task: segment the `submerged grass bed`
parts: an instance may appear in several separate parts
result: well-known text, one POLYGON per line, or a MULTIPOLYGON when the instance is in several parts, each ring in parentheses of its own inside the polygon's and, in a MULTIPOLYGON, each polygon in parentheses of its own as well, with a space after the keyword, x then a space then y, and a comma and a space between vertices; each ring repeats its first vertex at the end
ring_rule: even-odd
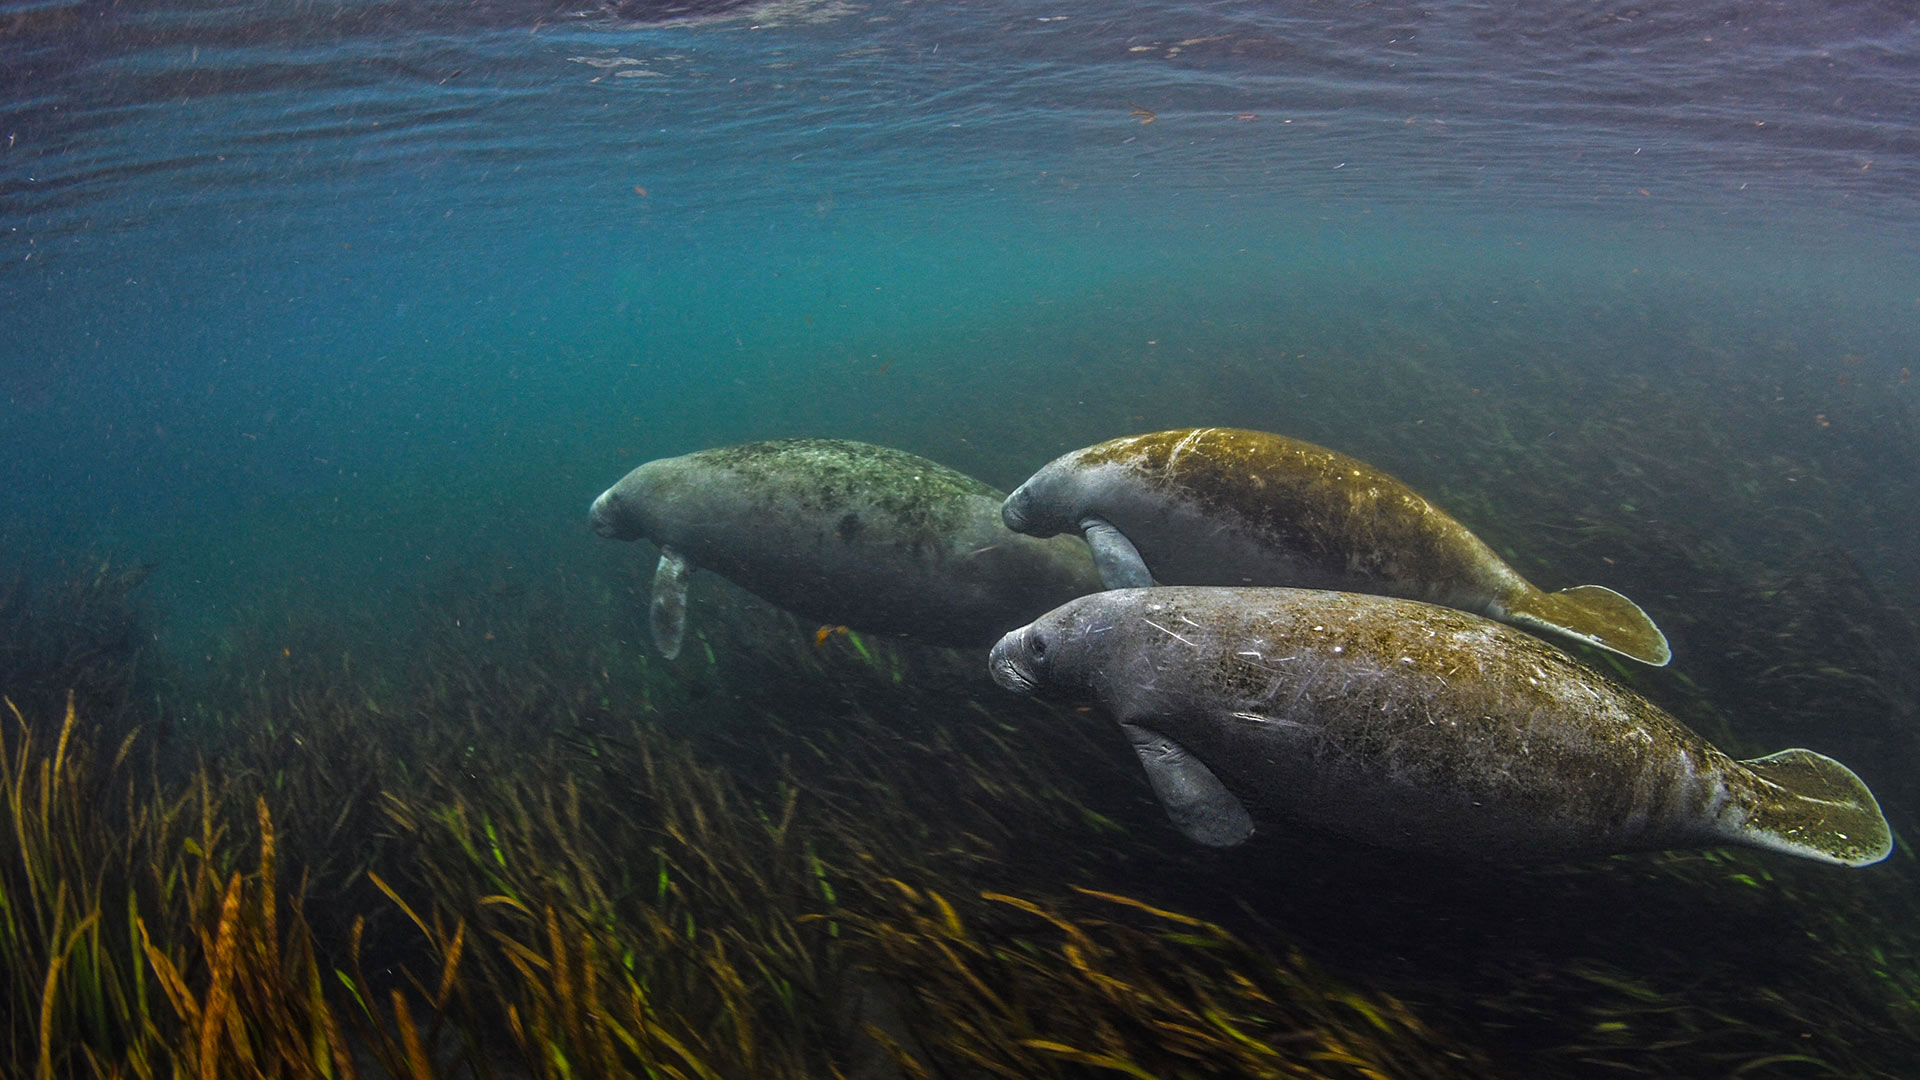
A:
POLYGON ((207 718, 219 757, 157 753, 149 731, 115 736, 75 708, 50 717, 9 710, 0 744, 4 828, 15 850, 0 874, 6 1050, 19 1075, 182 1076, 1133 1077, 1898 1076, 1920 1035, 1912 855, 1862 875, 1745 854, 1686 853, 1525 870, 1425 865, 1307 837, 1277 837, 1225 855, 1193 850, 1165 827, 1100 718, 998 699, 962 658, 860 638, 824 642, 780 616, 714 617, 706 628, 714 654, 676 671, 634 657, 615 670, 552 622, 556 601, 528 593, 493 605, 489 641, 462 628, 423 636, 410 671, 372 686, 326 656, 237 680, 231 712, 207 718))
MULTIPOLYGON (((1029 899, 980 889, 943 862, 978 869, 996 846, 975 830, 955 830, 951 847, 922 851, 920 821, 872 797, 872 777, 841 790, 793 774, 759 799, 653 726, 555 742, 508 768, 421 769, 372 793, 381 818, 368 858, 331 882, 297 871, 279 837, 340 818, 344 808, 270 796, 258 787, 322 791, 285 771, 196 769, 176 785, 141 771, 137 735, 103 757, 72 710, 49 743, 19 715, 4 738, 7 830, 20 844, 4 880, 10 1049, 38 1075, 334 1075, 749 1076, 932 1075, 959 1062, 987 1063, 998 1075, 1058 1075, 1161 1057, 1160 1038, 1183 1018, 1206 1016, 1179 1054, 1204 1067, 1210 1047, 1301 1063, 1283 1075, 1361 1075, 1389 1039, 1322 1023, 1310 1037, 1286 1005, 1293 990, 1324 1003, 1336 981, 1294 958, 1275 961, 1212 925, 1102 893, 1101 900, 1160 928, 1137 931, 1110 917, 1083 928, 1029 899), (992 1008, 1048 1020, 1005 1029, 964 1019, 983 1007, 975 972, 916 962, 916 949, 946 955, 951 933, 977 967, 1003 966, 992 1008), (1125 999, 1141 1018, 1130 1037, 1084 1024, 1113 1004, 1111 979, 1084 980, 1089 956, 1137 973, 1125 999), (962 913, 985 909, 1041 918, 1045 933, 977 937, 962 929, 962 913), (1207 999, 1222 949, 1251 974, 1224 1004, 1207 999), (884 1047, 879 1072, 848 1072, 863 1043, 884 1047), (924 1010, 926 1019, 903 1030, 892 1017, 924 1010), (1137 975, 1143 960, 1162 970, 1157 984, 1137 975), (1334 1074, 1309 1070, 1310 1061, 1343 1064, 1334 1074)), ((283 715, 316 753, 293 770, 318 773, 330 745, 360 742, 363 714, 283 715)), ((1386 1015, 1412 1022, 1391 999, 1341 988, 1357 1026, 1386 1015)))

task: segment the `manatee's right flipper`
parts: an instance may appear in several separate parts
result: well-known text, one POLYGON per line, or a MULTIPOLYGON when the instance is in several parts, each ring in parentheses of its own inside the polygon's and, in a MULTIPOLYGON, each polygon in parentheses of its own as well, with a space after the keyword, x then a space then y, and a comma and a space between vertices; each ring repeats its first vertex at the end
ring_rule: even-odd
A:
POLYGON ((1102 518, 1090 516, 1078 523, 1092 552, 1094 561, 1106 590, 1152 587, 1152 576, 1133 543, 1117 528, 1102 518))
POLYGON ((1583 585, 1552 593, 1535 592, 1510 604, 1508 617, 1514 624, 1562 635, 1603 648, 1653 666, 1665 666, 1672 657, 1665 635, 1637 605, 1621 594, 1601 586, 1583 585))
POLYGON ((1745 813, 1731 837, 1740 843, 1851 867, 1867 866, 1886 858, 1892 850, 1892 834, 1872 792, 1852 771, 1835 760, 1809 750, 1795 748, 1739 763, 1758 778, 1750 804, 1737 807, 1745 813))
POLYGON ((1195 842, 1215 847, 1231 847, 1244 841, 1253 831, 1252 819, 1240 801, 1230 793, 1210 769, 1178 743, 1158 733, 1136 725, 1121 724, 1141 762, 1152 787, 1177 828, 1195 842))
POLYGON ((685 630, 688 581, 693 568, 688 558, 672 547, 663 546, 653 579, 650 609, 650 626, 656 647, 668 659, 675 659, 681 650, 685 630))

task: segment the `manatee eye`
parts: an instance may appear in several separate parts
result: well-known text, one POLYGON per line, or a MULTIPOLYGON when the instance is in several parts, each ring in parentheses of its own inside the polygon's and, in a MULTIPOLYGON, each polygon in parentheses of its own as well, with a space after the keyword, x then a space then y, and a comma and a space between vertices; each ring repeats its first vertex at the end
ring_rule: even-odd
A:
POLYGON ((1048 648, 1048 643, 1045 637, 1036 632, 1029 634, 1028 642, 1030 654, 1034 660, 1044 662, 1047 656, 1048 648))

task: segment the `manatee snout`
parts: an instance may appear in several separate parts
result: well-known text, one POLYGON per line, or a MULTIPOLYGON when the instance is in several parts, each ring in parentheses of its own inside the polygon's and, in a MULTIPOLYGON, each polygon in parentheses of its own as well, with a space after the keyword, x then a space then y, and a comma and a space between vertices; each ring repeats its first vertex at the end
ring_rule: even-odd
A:
POLYGON ((1024 484, 1008 496, 1003 503, 1001 509, 1001 517, 1007 528, 1018 533, 1028 533, 1030 526, 1032 496, 1024 484))
POLYGON ((626 515, 622 513, 621 500, 616 489, 611 488, 597 497, 590 509, 589 522, 596 534, 604 538, 629 540, 638 538, 638 533, 628 531, 624 524, 626 515))
POLYGON ((1007 632, 989 652, 989 669, 991 676, 998 685, 1013 692, 1029 695, 1037 694, 1040 687, 1038 673, 1033 670, 1029 637, 1034 627, 1029 626, 1007 632))
POLYGON ((1022 694, 1053 700, 1070 698, 1083 688, 1080 670, 1070 656, 1083 632, 1080 615, 1090 597, 1083 596, 1050 612, 1026 626, 1006 633, 989 653, 989 673, 1001 687, 1022 694))
POLYGON ((1034 473, 1006 497, 1001 506, 1002 522, 1012 531, 1043 539, 1070 532, 1080 531, 1084 500, 1083 492, 1078 488, 1078 475, 1054 462, 1034 473))

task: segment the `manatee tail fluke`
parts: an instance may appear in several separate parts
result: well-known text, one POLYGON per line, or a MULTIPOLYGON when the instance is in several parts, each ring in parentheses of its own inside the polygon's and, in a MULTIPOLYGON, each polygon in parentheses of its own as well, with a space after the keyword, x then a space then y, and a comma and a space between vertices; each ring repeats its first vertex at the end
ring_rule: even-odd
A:
POLYGON ((1664 634, 1638 606, 1621 594, 1601 586, 1583 585, 1552 593, 1535 592, 1510 606, 1509 619, 1519 625, 1569 637, 1656 667, 1667 665, 1672 655, 1664 634))
POLYGON ((1871 865, 1890 855, 1893 836, 1872 792, 1848 767, 1814 751, 1795 748, 1740 763, 1758 779, 1754 803, 1740 807, 1744 816, 1736 825, 1734 838, 1747 845, 1851 867, 1871 865))

